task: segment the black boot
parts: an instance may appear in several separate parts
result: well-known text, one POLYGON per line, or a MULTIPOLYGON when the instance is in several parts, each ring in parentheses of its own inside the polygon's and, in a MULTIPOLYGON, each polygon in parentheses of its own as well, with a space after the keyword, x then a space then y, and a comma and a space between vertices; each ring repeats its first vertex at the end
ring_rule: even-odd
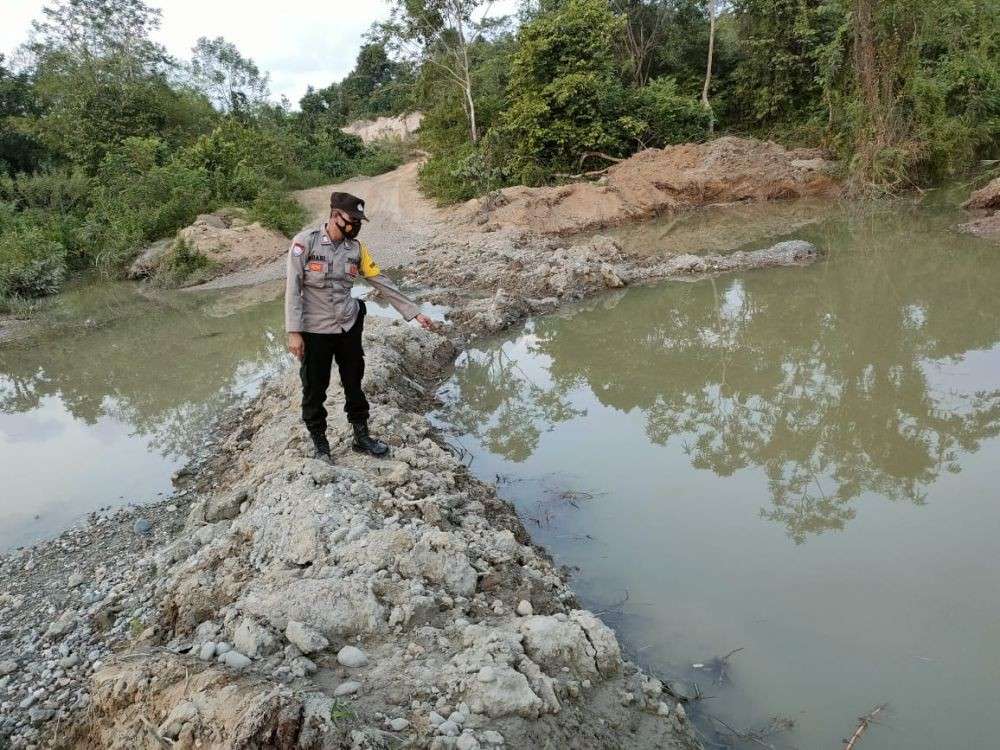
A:
POLYGON ((388 446, 381 441, 373 438, 369 435, 368 426, 367 422, 352 423, 354 438, 352 447, 355 451, 368 453, 374 456, 385 456, 388 452, 388 446))
POLYGON ((309 432, 314 446, 314 458, 332 463, 331 451, 329 443, 325 433, 309 432))

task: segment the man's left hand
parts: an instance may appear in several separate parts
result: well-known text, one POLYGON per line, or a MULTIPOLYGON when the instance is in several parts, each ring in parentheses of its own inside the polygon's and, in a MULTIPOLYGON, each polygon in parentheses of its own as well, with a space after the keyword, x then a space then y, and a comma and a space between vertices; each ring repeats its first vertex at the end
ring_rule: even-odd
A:
POLYGON ((432 320, 427 316, 419 312, 414 318, 420 325, 420 326, 426 330, 432 330, 434 324, 432 320))

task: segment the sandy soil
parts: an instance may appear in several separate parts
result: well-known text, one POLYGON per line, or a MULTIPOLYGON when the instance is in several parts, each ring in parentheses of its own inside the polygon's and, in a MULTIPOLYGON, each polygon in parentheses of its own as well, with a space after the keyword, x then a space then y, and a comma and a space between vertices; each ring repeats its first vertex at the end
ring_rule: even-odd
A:
MULTIPOLYGON (((342 183, 317 187, 296 192, 295 196, 309 211, 315 224, 322 223, 328 214, 330 193, 335 190, 350 192, 364 199, 370 220, 363 228, 361 238, 365 240, 381 268, 389 269, 405 265, 415 260, 415 250, 431 240, 444 224, 446 214, 435 207, 418 192, 416 177, 420 162, 411 162, 393 171, 373 177, 357 177, 342 183)), ((257 284, 283 278, 285 274, 285 251, 289 242, 283 239, 280 257, 258 267, 227 274, 200 285, 189 287, 192 291, 226 288, 257 284)))
POLYGON ((666 212, 718 204, 812 197, 836 197, 842 190, 832 174, 835 165, 819 149, 788 149, 771 142, 725 136, 710 142, 645 150, 611 167, 605 176, 594 182, 576 182, 561 186, 531 188, 520 186, 503 189, 496 194, 467 202, 457 213, 467 224, 488 231, 518 229, 561 235, 608 227, 666 212))

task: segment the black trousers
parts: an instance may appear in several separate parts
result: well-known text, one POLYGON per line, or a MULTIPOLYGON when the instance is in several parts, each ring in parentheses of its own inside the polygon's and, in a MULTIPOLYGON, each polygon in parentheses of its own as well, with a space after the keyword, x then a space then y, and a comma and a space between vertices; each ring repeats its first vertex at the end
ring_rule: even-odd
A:
POLYGON ((300 368, 300 375, 303 390, 302 401, 302 418, 311 433, 325 434, 327 424, 327 411, 324 406, 332 368, 332 361, 336 361, 345 396, 344 410, 350 423, 365 422, 369 417, 369 405, 361 387, 365 367, 362 335, 366 310, 363 301, 359 301, 360 308, 356 323, 346 332, 329 334, 302 332, 306 350, 300 368))

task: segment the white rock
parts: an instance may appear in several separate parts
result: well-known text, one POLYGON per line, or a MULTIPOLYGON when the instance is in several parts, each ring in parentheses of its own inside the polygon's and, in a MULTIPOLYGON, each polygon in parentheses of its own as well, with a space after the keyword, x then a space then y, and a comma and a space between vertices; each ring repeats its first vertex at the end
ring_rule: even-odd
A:
POLYGON ((503 745, 505 741, 503 735, 494 730, 486 730, 481 735, 483 740, 489 744, 497 746, 503 745))
POLYGON ((6 660, 1 662, 0 663, 0 676, 4 676, 10 674, 18 670, 18 664, 13 660, 6 660))
POLYGON ((227 642, 219 642, 216 646, 216 654, 221 655, 227 652, 232 650, 232 646, 227 642))
POLYGON ((279 647, 273 635, 266 629, 250 618, 245 618, 235 630, 233 644, 235 649, 252 658, 270 655, 276 651, 279 647))
POLYGON ((337 697, 354 694, 361 688, 361 684, 356 681, 345 681, 336 687, 334 691, 334 696, 337 697))
POLYGON ((686 719, 686 711, 681 703, 677 703, 674 710, 675 715, 678 720, 682 722, 686 719))
POLYGON ((213 641, 209 641, 202 644, 199 651, 199 659, 203 661, 210 661, 215 657, 216 651, 216 643, 213 641))
POLYGON ((368 658, 362 650, 354 646, 349 645, 341 648, 337 655, 337 660, 341 665, 351 668, 359 668, 365 666, 368 662, 368 658))
POLYGON ((404 718, 400 717, 392 720, 388 722, 388 726, 395 732, 401 732, 405 730, 409 727, 409 721, 404 718))
POLYGON ((533 608, 530 602, 526 600, 520 600, 516 608, 517 614, 521 616, 526 617, 533 615, 533 608))
POLYGON ((431 711, 428 717, 428 721, 432 726, 436 727, 445 721, 445 718, 435 711, 431 711))
POLYGON ((458 725, 463 725, 467 718, 466 714, 461 711, 457 710, 451 713, 448 720, 453 722, 458 725))
POLYGON ((495 672, 493 668, 489 666, 484 666, 479 670, 478 677, 480 681, 486 683, 493 682, 496 678, 495 672))
POLYGON ((480 750, 481 745, 480 744, 473 734, 463 734, 458 739, 456 746, 456 750, 480 750))
POLYGON ((457 737, 461 733, 458 725, 454 722, 450 720, 445 720, 437 726, 437 732, 445 736, 457 737))
POLYGON ((329 641, 320 633, 314 629, 298 621, 290 620, 286 628, 285 633, 286 638, 300 650, 304 655, 325 649, 329 646, 329 641))
POLYGON ((249 666, 252 662, 250 658, 238 651, 230 650, 219 656, 219 661, 229 667, 236 670, 242 670, 249 666))
POLYGON ((660 701, 657 708, 657 714, 662 717, 667 717, 670 713, 670 707, 666 702, 660 701))

